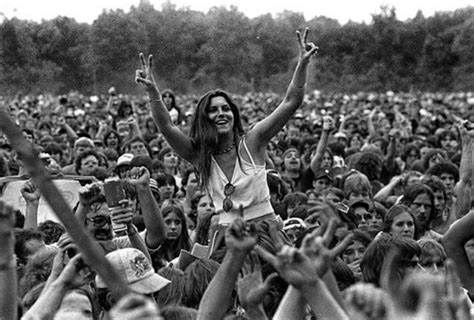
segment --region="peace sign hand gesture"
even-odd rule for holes
[[[300,60],[305,62],[309,62],[310,58],[316,54],[319,49],[318,45],[317,47],[313,42],[308,42],[307,38],[308,38],[309,29],[306,27],[302,37],[300,31],[296,31],[298,39],[299,47],[300,55],[299,53],[299,58]]]
[[[141,64],[141,69],[136,70],[135,77],[135,82],[143,85],[151,98],[155,96],[155,99],[160,99],[161,97],[158,90],[153,74],[153,56],[150,54],[148,57],[148,61],[146,61],[143,53],[140,53],[139,56]]]

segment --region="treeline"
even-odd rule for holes
[[[474,86],[474,8],[470,7],[450,12],[443,12],[427,18],[420,12],[412,19],[400,22],[393,8],[381,8],[380,13],[372,16],[372,23],[348,23],[341,26],[336,20],[320,16],[306,22],[302,13],[285,11],[275,16],[268,14],[251,19],[235,8],[215,7],[205,13],[177,7],[169,2],[159,10],[144,0],[127,13],[121,10],[104,11],[92,24],[79,23],[68,17],[59,17],[39,23],[15,19],[5,19],[0,26],[0,95],[10,95],[20,91],[24,93],[50,92],[58,94],[76,90],[89,94],[103,93],[113,84],[119,92],[138,93],[140,88],[133,82],[134,71],[139,67],[138,52],[153,53],[157,78],[162,88],[169,87],[181,93],[200,92],[209,88],[218,87],[237,92],[244,92],[252,90],[281,92],[286,88],[296,61],[297,49],[295,30],[308,26],[311,30],[310,39],[320,47],[319,54],[314,62],[308,87],[329,91],[393,90],[398,91],[420,90],[435,91],[473,90]]]

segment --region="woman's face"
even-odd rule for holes
[[[432,274],[443,273],[444,273],[444,258],[441,253],[439,249],[431,248],[429,249],[423,249],[423,253],[421,258],[420,260],[420,264],[425,270],[426,271]]]
[[[233,132],[234,120],[234,115],[230,106],[225,98],[221,96],[217,96],[212,98],[209,106],[207,107],[206,112],[211,122],[215,124],[218,134],[227,134]]]
[[[168,109],[168,110],[170,109],[172,105],[173,99],[172,95],[170,93],[166,93],[162,95],[163,102],[164,102]]]
[[[88,297],[84,294],[78,291],[72,291],[67,293],[63,299],[58,310],[55,315],[54,319],[57,320],[61,319],[80,320],[93,319],[93,311],[91,303]]]
[[[358,135],[354,135],[352,139],[351,138],[349,147],[352,148],[361,148],[362,146],[361,137]]]
[[[321,165],[326,168],[331,168],[332,164],[332,158],[328,152],[325,152],[323,157]]]
[[[197,214],[198,218],[201,217],[211,215],[215,213],[215,207],[213,203],[213,202],[209,196],[205,196],[201,197],[197,205]]]
[[[444,159],[442,155],[438,153],[437,153],[430,157],[430,158],[428,162],[429,167],[431,167],[443,161],[443,159]]]
[[[172,211],[164,218],[164,222],[167,228],[167,239],[170,240],[174,240],[178,239],[181,235],[182,231],[182,222],[178,215],[173,211]]]
[[[413,239],[414,237],[415,228],[415,224],[412,217],[409,213],[405,212],[403,212],[395,217],[393,220],[390,230],[390,234],[394,237],[403,237]]]
[[[159,191],[163,199],[169,199],[173,197],[174,193],[174,185],[170,183],[165,183],[164,185],[160,186],[159,187]]]
[[[192,199],[194,196],[196,192],[196,190],[198,186],[198,181],[196,176],[194,172],[191,172],[188,177],[186,187],[185,185],[186,192],[186,196],[190,198],[188,199]]]

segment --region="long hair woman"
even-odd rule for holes
[[[181,249],[190,251],[191,247],[191,243],[187,227],[186,218],[180,205],[168,205],[162,208],[162,216],[167,229],[167,235],[165,240],[158,251],[158,256],[167,261],[171,261],[179,256]]]
[[[186,136],[173,123],[153,76],[152,55],[146,61],[143,54],[140,54],[142,69],[136,71],[136,82],[143,84],[149,96],[153,116],[157,125],[169,143],[182,158],[192,163],[199,173],[200,184],[213,200],[219,215],[221,225],[228,225],[238,216],[239,208],[243,207],[244,221],[274,219],[276,217],[270,202],[270,195],[266,180],[265,160],[266,148],[271,138],[279,132],[302,103],[304,96],[307,70],[311,57],[316,54],[318,47],[308,41],[308,28],[302,36],[298,31],[299,59],[293,77],[282,102],[270,115],[258,123],[245,133],[242,125],[240,111],[227,92],[220,90],[214,90],[207,93],[199,100],[193,116],[190,135]]]

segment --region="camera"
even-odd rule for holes
[[[117,177],[112,177],[105,179],[104,184],[104,191],[107,204],[109,208],[120,207],[122,200],[127,199],[123,188],[122,181]],[[112,218],[112,228],[115,234],[124,232],[127,228],[126,224],[120,223],[114,223],[114,220]]]

